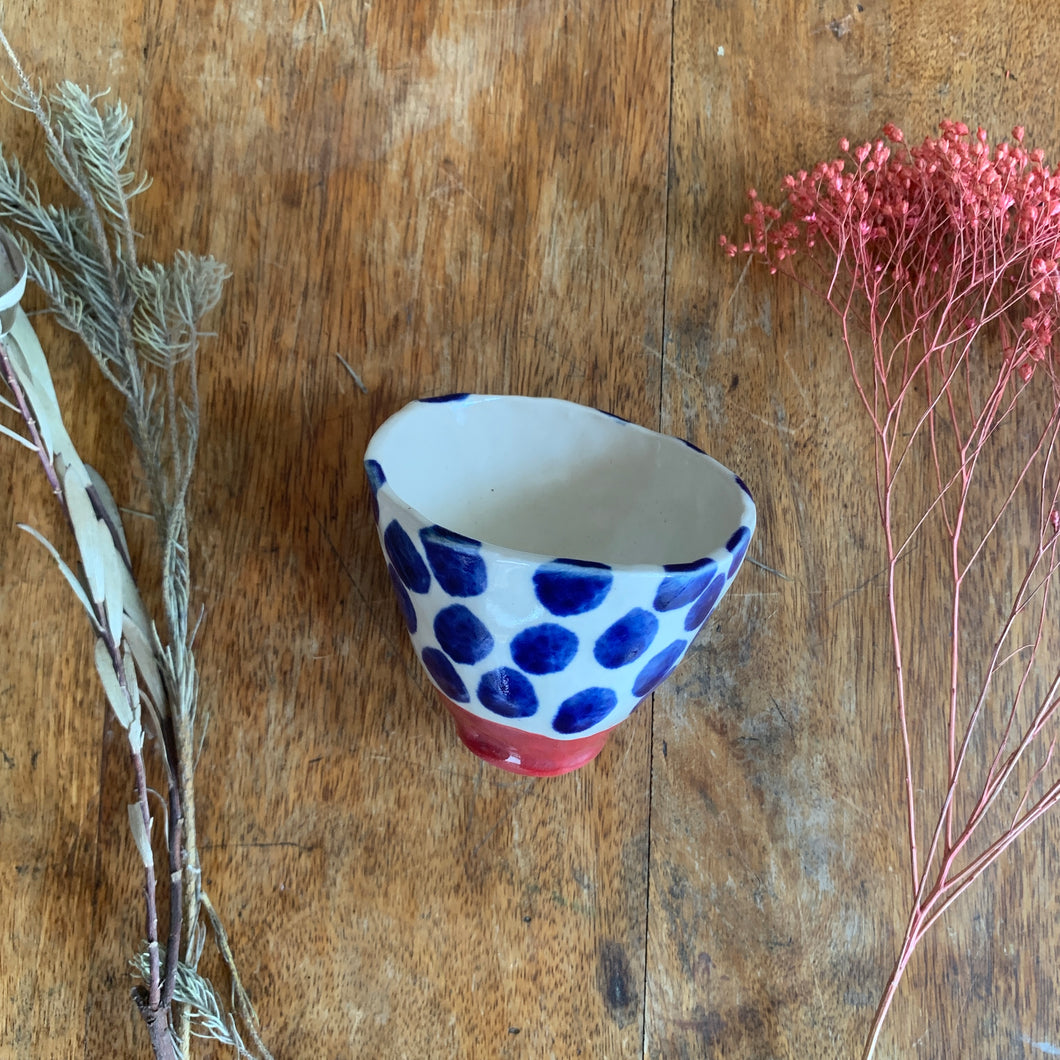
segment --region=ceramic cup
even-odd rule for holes
[[[445,701],[465,745],[482,758],[512,772],[544,776],[568,772],[595,758],[613,728],[671,673],[736,576],[755,528],[756,508],[742,480],[689,443],[654,432],[601,411],[557,399],[462,394],[414,401],[386,421],[372,437],[364,457],[379,534],[393,587],[417,655]]]

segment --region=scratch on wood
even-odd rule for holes
[[[726,312],[731,311],[733,301],[743,284],[753,259],[749,255],[738,277],[726,305]]]
[[[851,597],[860,592],[876,581],[887,572],[887,568],[883,567],[875,573],[866,578],[860,583],[853,588],[844,593],[828,607],[830,610],[837,607]]]
[[[443,168],[443,182],[437,185],[427,196],[428,200],[442,197],[454,192],[461,193],[473,203],[480,217],[487,216],[487,211],[485,205],[479,198],[475,196],[452,168],[447,166]]]
[[[697,384],[701,384],[703,381],[702,377],[686,369],[679,364],[675,363],[673,359],[665,360],[663,353],[645,342],[643,348],[645,352],[664,362],[664,371],[672,371]]]
[[[787,726],[792,736],[795,737],[795,730],[793,725],[784,713],[775,697],[771,697],[772,703],[777,713]]]
[[[784,362],[800,396],[808,410],[812,410],[813,406],[805,389],[791,365],[788,351],[784,351]]]
[[[308,845],[292,841],[241,841],[239,842],[220,842],[214,843],[208,842],[204,843],[200,842],[199,847],[201,851],[220,851],[232,849],[268,849],[285,848],[294,849],[304,853],[311,853],[319,849],[318,845]]]
[[[741,408],[741,411],[750,417],[770,427],[774,428],[778,431],[793,436],[797,433],[796,429],[769,419],[753,412],[745,408]]]
[[[873,815],[857,804],[847,796],[841,794],[837,797],[856,812],[869,820],[873,820],[874,819]]]

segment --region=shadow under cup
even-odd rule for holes
[[[755,526],[755,505],[740,478],[688,443],[651,431],[597,410],[557,399],[482,395],[453,395],[412,402],[385,422],[371,439],[365,457],[380,538],[394,590],[418,657],[446,703],[464,743],[478,756],[510,771],[532,775],[563,774],[593,759],[614,727],[672,671],[737,574]]]

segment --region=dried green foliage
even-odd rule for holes
[[[248,1049],[239,1032],[237,1021],[226,1005],[211,982],[186,963],[182,962],[177,965],[174,1000],[183,1007],[190,1020],[191,1034],[196,1037],[213,1040],[230,1047],[242,1058],[255,1056]],[[148,953],[142,952],[133,959],[132,966],[145,981],[150,974]]]
[[[11,101],[37,118],[49,161],[73,195],[71,203],[46,203],[23,167],[0,149],[0,219],[14,235],[0,234],[0,374],[12,396],[0,402],[18,415],[25,432],[2,424],[0,431],[36,452],[72,529],[79,562],[68,563],[58,548],[30,527],[24,527],[48,549],[88,617],[95,637],[96,668],[108,705],[128,737],[138,801],[129,806],[130,827],[144,875],[147,939],[132,963],[141,981],[133,993],[157,1057],[188,1057],[193,1037],[206,1036],[234,1048],[239,1056],[270,1056],[258,1036],[256,1019],[238,976],[223,928],[202,888],[195,825],[194,766],[199,740],[196,729],[198,682],[192,640],[187,499],[198,443],[199,417],[196,365],[201,319],[219,302],[227,269],[212,258],[178,252],[170,263],[140,262],[129,202],[150,183],[129,164],[133,127],[127,109],[66,82],[46,99],[32,87],[1,31],[0,40],[18,76]],[[80,337],[105,377],[124,397],[128,430],[140,462],[160,550],[161,629],[146,613],[132,565],[118,509],[103,479],[80,458],[66,430],[43,349],[19,302],[26,274],[41,288],[57,321]],[[166,773],[168,792],[161,827],[157,826],[149,800],[142,715]],[[211,935],[232,979],[234,1015],[197,968],[207,935]],[[170,920],[166,930],[158,925],[159,886],[169,887]],[[238,1029],[239,1020],[257,1052],[250,1053]],[[156,874],[156,860],[163,845],[167,865]]]

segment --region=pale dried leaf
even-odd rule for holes
[[[58,441],[60,448],[65,435],[65,431],[55,405],[51,403],[36,382],[19,343],[9,336],[6,346],[9,361],[15,376],[29,405],[47,455],[51,458],[56,451]]]
[[[139,804],[132,803],[127,806],[130,827],[132,835],[143,864],[145,868],[153,868],[154,861],[149,832],[149,824],[153,824],[153,819],[146,825]]]
[[[72,466],[64,477],[63,490],[68,512],[80,553],[91,597],[96,604],[104,603],[106,597],[106,575],[103,551],[105,544],[101,539],[101,526],[84,486]],[[109,544],[109,533],[106,540]]]
[[[103,514],[111,532],[121,551],[123,560],[128,567],[132,566],[126,537],[120,512],[107,483],[97,471],[89,464],[84,464],[85,469],[91,482],[97,503],[103,510]]]
[[[95,660],[98,673],[108,701],[120,725],[128,732],[133,721],[133,713],[114,668],[110,652],[102,639],[97,639],[95,646]]]
[[[123,621],[125,586],[128,576],[128,569],[120,550],[124,542],[119,522],[114,530],[100,518],[88,490],[92,489],[98,500],[103,503],[93,482],[93,472],[77,458],[75,453],[70,453],[71,462],[61,472],[67,508],[82,557],[82,562],[93,598],[98,603],[103,603],[111,636],[115,644],[120,640]],[[119,533],[119,540],[115,541],[114,532]]]
[[[86,588],[62,558],[51,542],[35,529],[27,524],[17,524],[19,528],[27,532],[37,540],[47,549],[82,604],[97,633],[101,631],[99,624]]]
[[[46,398],[57,411],[59,405],[48,365],[38,338],[24,311],[20,307],[16,312],[16,318],[9,335],[18,346],[26,371],[26,376],[36,384],[42,396]]]
[[[0,433],[5,435],[24,446],[32,452],[37,453],[37,446],[20,434],[8,428],[0,423]]]
[[[129,729],[129,741],[132,751],[137,754],[141,752],[144,738],[140,715],[140,692],[136,672],[136,667],[130,650],[125,648],[122,654],[125,676],[125,684],[133,713],[132,720]]]
[[[12,235],[5,230],[0,230],[0,296],[0,328],[13,320],[9,311],[18,305],[25,291],[28,272],[25,258],[19,245]]]
[[[105,606],[108,624],[112,639],[116,643],[120,642],[124,618],[124,588],[126,567],[110,531],[104,523],[97,519],[97,538],[104,576]]]
[[[146,694],[155,710],[161,710],[165,702],[165,694],[158,662],[149,636],[134,615],[130,614],[130,600],[127,593],[125,620],[122,631],[126,643],[131,651],[140,675],[146,686]]]

